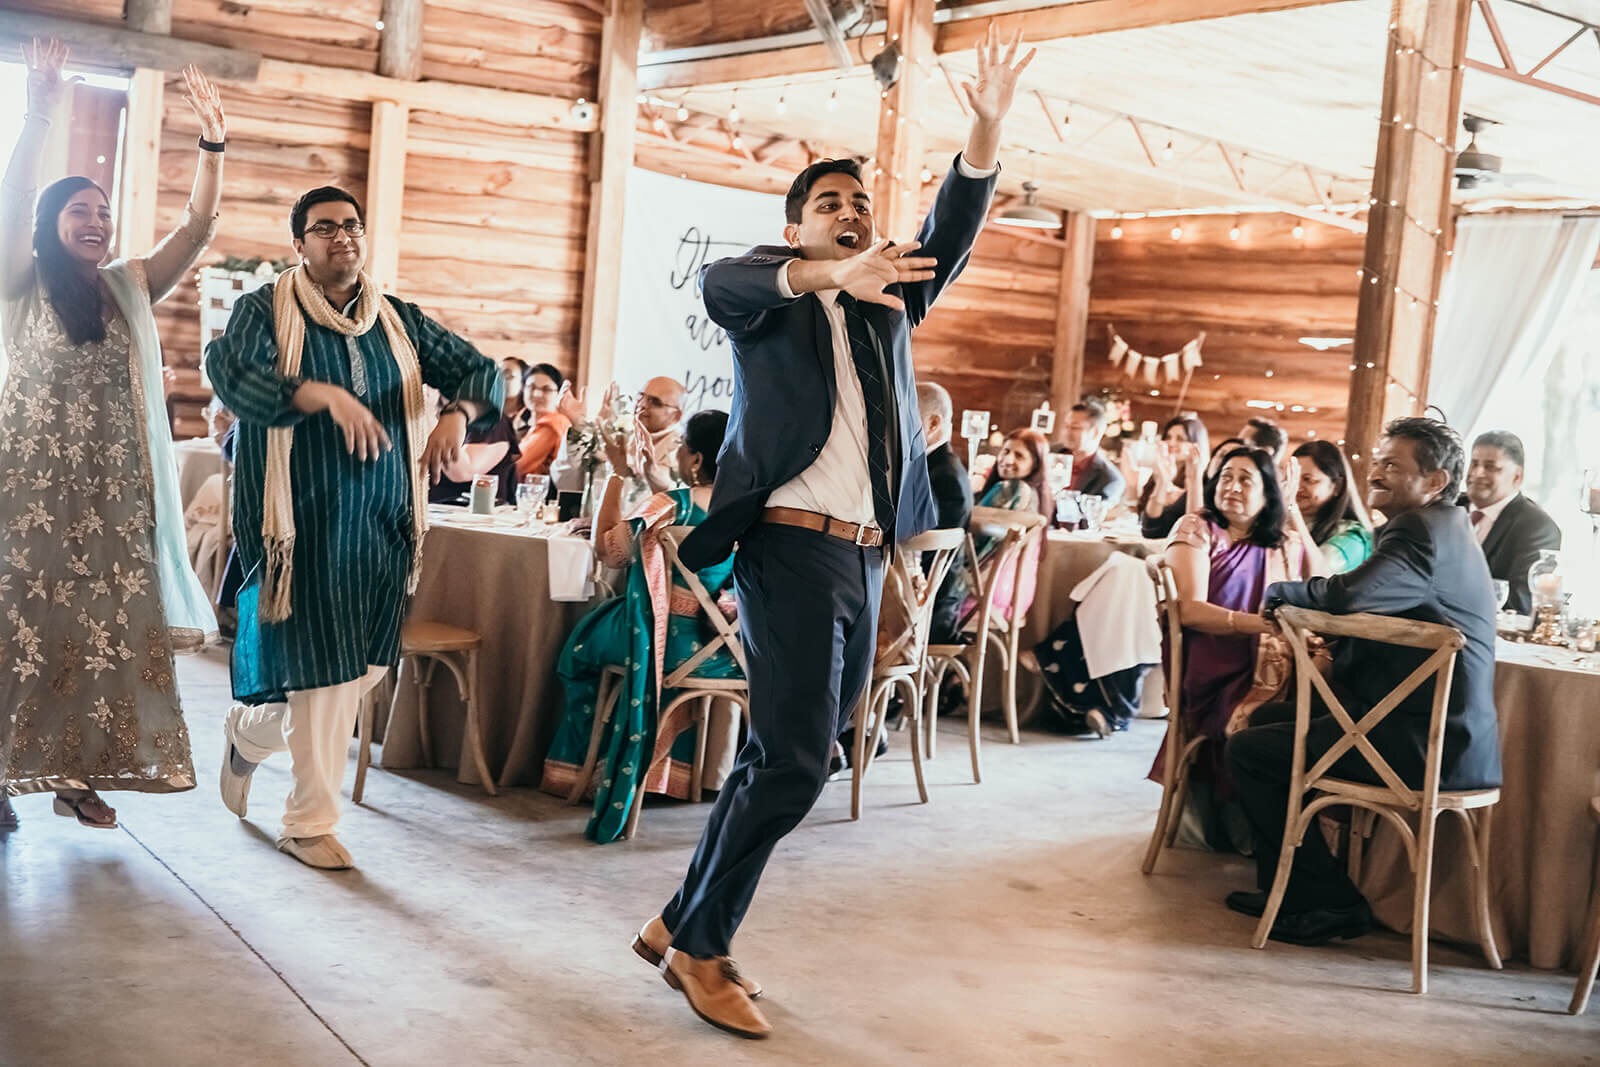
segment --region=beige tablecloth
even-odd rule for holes
[[[1498,946],[1503,955],[1523,958],[1539,968],[1575,968],[1600,852],[1594,824],[1588,813],[1590,798],[1600,793],[1600,671],[1553,665],[1546,656],[1565,664],[1569,657],[1533,646],[1501,643],[1497,656],[1495,690],[1502,744],[1503,784],[1500,803],[1494,809],[1490,867],[1491,907]],[[1440,820],[1430,918],[1434,936],[1476,945],[1472,916],[1470,868],[1459,820],[1451,815]],[[1360,884],[1380,921],[1394,929],[1409,933],[1413,882],[1398,835],[1380,821],[1371,843]]]
[[[550,600],[547,539],[503,526],[465,526],[436,521],[428,534],[417,592],[408,617],[442,622],[476,631],[484,639],[479,655],[479,708],[488,767],[500,786],[537,786],[546,754],[565,707],[556,664],[567,637],[592,604]],[[429,696],[429,723],[433,758],[437,765],[456,768],[459,783],[478,784],[478,775],[471,759],[461,759],[466,718],[452,678],[441,669],[435,673]],[[409,664],[397,680],[397,697],[384,738],[381,765],[389,770],[423,766],[415,693]],[[705,787],[716,789],[731,769],[738,742],[739,719],[732,708],[719,700],[713,711],[707,746]]]
[[[197,438],[174,443],[174,453],[178,469],[178,482],[182,506],[186,510],[196,494],[210,476],[222,473],[222,456],[220,447],[210,438]]]

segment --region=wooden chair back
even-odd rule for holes
[[[969,530],[1002,528],[1006,532],[983,568],[973,567],[971,572],[982,577],[974,583],[981,592],[979,599],[980,607],[977,632],[983,634],[1002,621],[1008,629],[1012,624],[1021,625],[1022,620],[1010,618],[1010,614],[1015,614],[1016,602],[1029,546],[1043,539],[1046,520],[1035,510],[1000,509],[980,506],[973,509],[969,523]],[[1002,618],[997,614],[994,603],[995,595],[1002,583],[998,579],[1005,574],[1010,574],[1013,596],[1012,610]],[[975,563],[975,550],[972,554]]]
[[[920,669],[926,657],[937,596],[957,557],[964,550],[971,552],[970,537],[964,529],[937,529],[925,532],[900,543],[892,565],[899,574],[899,588],[912,598],[905,604],[911,624],[906,658]],[[923,582],[921,594],[915,593],[917,577]],[[923,555],[933,556],[924,567]]]
[[[1354,748],[1385,784],[1378,788],[1388,796],[1375,795],[1369,800],[1411,810],[1428,810],[1437,806],[1445,718],[1457,655],[1466,643],[1461,632],[1450,626],[1368,614],[1334,615],[1291,606],[1278,609],[1277,618],[1294,653],[1296,669],[1296,720],[1291,797],[1319,787],[1319,781],[1339,782],[1328,774],[1335,763]],[[1341,702],[1314,663],[1307,643],[1310,633],[1371,641],[1432,652],[1410,675],[1357,722]],[[1367,735],[1431,677],[1434,683],[1422,789],[1409,787],[1371,742]],[[1308,769],[1305,764],[1305,741],[1311,716],[1311,695],[1314,689],[1345,733]]]
[[[1174,735],[1181,733],[1181,720],[1178,715],[1181,696],[1183,653],[1183,634],[1179,609],[1179,596],[1173,571],[1167,560],[1161,556],[1153,556],[1146,560],[1147,571],[1153,583],[1159,621],[1167,642],[1167,658],[1164,667],[1165,696],[1169,714],[1169,742],[1176,742],[1181,752],[1182,740]]]
[[[706,589],[698,574],[682,562],[679,556],[679,546],[694,527],[674,526],[662,530],[659,536],[664,555],[669,565],[669,574],[679,577],[695,597],[701,608],[702,614],[712,627],[716,637],[704,644],[694,655],[662,681],[663,689],[677,688],[694,678],[694,671],[724,646],[737,662],[742,673],[748,678],[748,666],[736,624],[726,617]]]

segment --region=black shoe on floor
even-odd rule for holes
[[[1371,931],[1373,919],[1369,904],[1363,899],[1356,905],[1340,908],[1316,908],[1278,916],[1269,934],[1271,940],[1303,946],[1317,946],[1336,939],[1353,939]]]
[[[1228,894],[1225,903],[1229,910],[1255,918],[1259,918],[1264,912],[1268,896],[1268,892],[1260,891],[1236,891]]]
[[[849,727],[841,734],[838,741],[843,750],[843,767],[849,767],[853,766],[855,742],[855,727]],[[881,758],[887,754],[889,748],[887,736],[881,736],[874,754],[874,759]]]

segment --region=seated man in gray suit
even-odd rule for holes
[[[1501,768],[1494,692],[1495,612],[1491,579],[1465,511],[1455,505],[1466,463],[1460,437],[1446,425],[1431,419],[1414,417],[1391,420],[1378,446],[1368,478],[1368,505],[1390,517],[1377,533],[1373,553],[1367,561],[1346,574],[1273,584],[1266,593],[1268,610],[1286,604],[1336,614],[1372,613],[1455,627],[1467,642],[1458,654],[1444,722],[1441,789],[1458,790],[1499,787]],[[1240,804],[1254,832],[1258,891],[1229,894],[1228,908],[1260,917],[1274,878],[1285,825],[1295,728],[1293,704],[1267,704],[1228,742],[1227,757]],[[1294,944],[1317,944],[1366,932],[1371,922],[1370,907],[1314,829],[1297,849],[1287,890],[1270,937]],[[1345,638],[1338,644],[1329,681],[1355,722],[1407,679],[1428,656],[1426,651]],[[1422,787],[1433,694],[1432,681],[1416,690],[1367,735],[1378,752],[1412,789]],[[1313,716],[1305,744],[1306,766],[1311,766],[1344,734],[1341,724],[1327,713]],[[1363,755],[1351,749],[1332,766],[1333,776],[1374,783],[1379,779]]]
[[[1101,497],[1109,503],[1121,501],[1126,481],[1116,465],[1100,449],[1107,421],[1107,413],[1103,404],[1097,399],[1089,398],[1073,406],[1067,413],[1062,433],[1062,448],[1072,455],[1072,475],[1069,489],[1082,494]]]

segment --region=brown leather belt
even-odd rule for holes
[[[820,513],[785,507],[768,507],[762,511],[762,521],[773,524],[804,528],[840,538],[862,547],[880,547],[883,543],[883,533],[880,528],[845,522]]]

